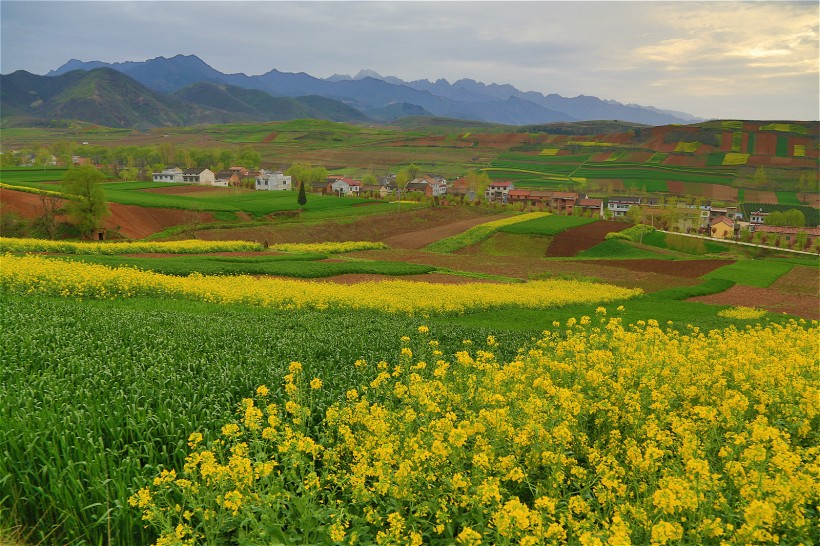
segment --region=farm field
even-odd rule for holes
[[[181,187],[128,182],[106,185],[113,206],[188,215],[187,221],[158,222],[135,242],[93,244],[0,238],[0,434],[0,543],[59,545],[136,544],[626,544],[819,543],[816,521],[819,497],[817,386],[820,261],[773,250],[752,250],[647,230],[637,238],[630,224],[487,207],[430,207],[309,195],[308,209],[295,215],[295,196]],[[257,144],[270,155],[406,162],[459,157],[452,169],[487,164],[499,155],[522,168],[521,182],[546,175],[595,187],[598,175],[629,172],[623,191],[700,184],[730,188],[741,171],[728,143],[694,145],[657,141],[662,153],[613,149],[609,141],[570,144],[564,136],[414,132],[290,122],[176,130],[167,136],[169,143]],[[60,170],[20,173],[10,184],[53,190]],[[88,136],[94,143],[150,142],[148,134],[99,131]],[[699,152],[715,148],[690,165],[674,165],[676,154]],[[741,139],[742,151],[766,145],[765,130],[753,126],[757,144]],[[33,129],[12,138],[46,139]],[[700,183],[673,176],[714,177]]]

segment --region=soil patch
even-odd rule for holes
[[[773,289],[785,294],[806,296],[810,296],[816,299],[820,296],[820,270],[816,268],[801,266],[795,266],[791,271],[777,279],[769,288]]]
[[[612,266],[634,271],[653,273],[694,279],[721,267],[732,264],[735,260],[672,260],[650,259],[640,259],[616,260],[609,259],[600,261],[588,260],[578,260],[582,263],[602,263]]]
[[[465,277],[461,276],[438,273],[427,273],[429,274],[392,276],[372,274],[347,274],[315,279],[310,280],[321,282],[332,282],[340,284],[355,284],[367,282],[376,282],[394,280],[399,280],[415,282],[421,282],[437,284],[457,284],[482,283],[505,284],[498,281]]]
[[[771,312],[791,314],[809,320],[820,320],[820,307],[816,298],[807,297],[803,295],[795,295],[785,294],[771,288],[763,288],[737,285],[722,293],[688,299],[692,301],[710,304],[740,306],[749,306],[764,309]]]
[[[621,231],[631,226],[630,224],[612,221],[598,221],[569,229],[557,235],[547,250],[546,257],[572,257],[577,255],[580,251],[588,249],[604,241],[607,233]]]
[[[175,209],[144,207],[114,203],[108,203],[111,214],[104,222],[104,226],[110,230],[116,230],[125,237],[135,239],[143,238],[173,226],[188,223],[206,223],[216,220],[211,213],[187,211]],[[11,190],[0,190],[0,201],[4,210],[8,210],[30,220],[42,217],[42,207],[39,195]],[[58,217],[58,221],[66,221],[66,217]],[[65,202],[61,200],[60,207]]]
[[[448,223],[431,228],[395,235],[383,240],[386,244],[394,248],[416,249],[420,249],[436,241],[459,234],[477,225],[501,219],[506,217],[506,215],[497,215],[493,216],[486,216]]]

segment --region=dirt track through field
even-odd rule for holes
[[[506,215],[496,215],[473,218],[462,220],[431,228],[403,233],[385,238],[384,242],[392,248],[407,249],[420,249],[436,241],[459,234],[477,225],[501,219],[507,217]]]

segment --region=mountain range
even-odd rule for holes
[[[697,122],[701,120],[689,114],[580,95],[572,98],[521,90],[507,84],[485,84],[467,78],[450,83],[445,79],[405,81],[364,69],[357,76],[336,75],[323,79],[303,73],[288,73],[275,70],[254,77],[240,73],[224,74],[193,55],[178,55],[170,58],[159,57],[142,62],[106,63],[98,61],[85,62],[73,59],[42,77],[22,71],[2,76],[2,98],[0,114],[3,118],[75,119],[117,127],[142,127],[241,121],[268,121],[312,117],[337,121],[368,123],[392,122],[403,116],[434,116],[509,125],[527,125],[569,121],[614,119],[653,125]]]

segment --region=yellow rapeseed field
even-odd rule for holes
[[[425,312],[438,313],[458,313],[470,309],[481,309],[514,305],[531,308],[546,308],[574,303],[605,302],[633,297],[642,293],[641,289],[630,289],[609,285],[569,280],[552,280],[500,285],[481,283],[450,285],[395,280],[359,283],[350,285],[324,282],[239,276],[228,277],[193,274],[187,277],[178,277],[130,268],[112,268],[100,265],[28,255],[19,258],[8,254],[2,257],[0,281],[4,287],[22,293],[40,293],[70,297],[106,299],[143,295],[181,298],[217,303],[235,303],[287,309],[341,307],[407,313]]]
[[[126,242],[88,242],[60,241],[30,238],[14,238],[0,237],[0,252],[12,252],[16,253],[33,252],[43,252],[67,254],[108,255],[139,253],[156,253],[191,254],[221,252],[256,251],[263,250],[263,244],[246,241],[214,241],[192,240],[161,242],[142,241]]]
[[[686,333],[662,329],[654,320],[626,327],[600,307],[594,316],[557,324],[508,363],[495,358],[496,339],[475,343],[465,339],[464,351],[444,356],[424,324],[389,363],[356,361],[355,366],[372,368],[371,381],[347,392],[346,397],[318,416],[312,403],[323,382],[307,376],[299,362],[293,362],[281,388],[261,387],[240,405],[236,419],[207,437],[197,430],[189,436],[190,453],[183,468],[165,470],[129,500],[161,534],[158,545],[228,543],[240,537],[248,543],[376,544],[578,544],[582,545],[675,544],[817,544],[817,507],[820,502],[820,446],[818,442],[818,324],[797,323],[703,332],[691,326]]]

